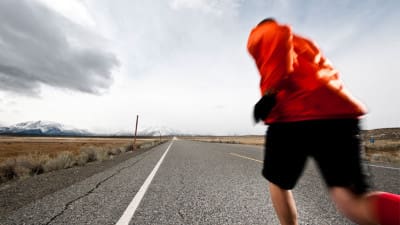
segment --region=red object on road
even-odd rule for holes
[[[371,196],[374,202],[374,206],[376,215],[381,225],[400,225],[400,195],[385,192],[381,192],[376,195]]]

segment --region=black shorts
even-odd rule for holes
[[[266,179],[284,189],[292,189],[296,184],[304,169],[305,164],[308,157],[314,158],[328,187],[333,187],[337,186],[350,188],[354,193],[361,194],[366,192],[368,188],[366,177],[363,171],[361,156],[361,149],[359,135],[360,132],[358,119],[336,119],[332,120],[318,120],[284,123],[278,123],[270,125],[267,132],[266,139],[264,165],[262,173]]]

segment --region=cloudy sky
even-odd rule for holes
[[[400,48],[400,2],[396,0],[366,0],[362,1],[342,0],[311,0],[305,1],[289,0],[61,0],[0,0],[0,125],[11,125],[19,122],[41,120],[53,121],[95,132],[106,132],[133,131],[136,115],[140,116],[139,127],[164,127],[196,134],[262,134],[266,127],[262,125],[254,125],[251,118],[252,108],[259,97],[258,73],[246,49],[247,37],[252,27],[265,17],[274,17],[281,22],[290,24],[295,32],[315,40],[327,56],[339,70],[347,88],[368,106],[369,112],[363,123],[365,129],[388,127],[400,127],[400,93],[398,89],[400,78],[398,63]]]

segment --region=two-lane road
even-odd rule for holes
[[[7,216],[0,224],[110,224],[125,223],[142,225],[147,224],[278,224],[268,195],[267,182],[261,175],[263,152],[260,147],[237,145],[205,143],[179,140],[174,140],[121,163],[111,169],[95,175],[83,181],[51,194],[20,209]],[[328,197],[326,189],[312,163],[309,163],[303,176],[294,191],[299,211],[300,224],[353,224],[338,214]],[[370,166],[374,184],[380,189],[396,193],[400,193],[400,168],[374,166]]]

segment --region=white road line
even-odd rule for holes
[[[371,167],[383,168],[387,169],[400,170],[400,168],[393,167],[381,166],[369,164],[366,164]]]
[[[158,162],[154,168],[141,187],[131,202],[126,209],[121,217],[116,224],[117,225],[128,225],[134,214],[141,201],[149,186],[156,173],[165,157],[173,143],[173,141],[172,141]]]
[[[238,157],[247,159],[258,162],[259,163],[263,163],[263,161],[252,158],[245,156],[235,153],[229,153],[232,155]]]

